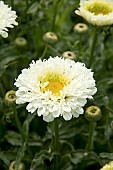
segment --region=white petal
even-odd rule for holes
[[[58,111],[54,111],[52,114],[54,118],[55,116],[55,118],[60,116],[61,115],[61,111],[60,110],[56,110]]]
[[[38,116],[44,115],[46,110],[43,106],[42,108],[38,108],[37,112]]]
[[[3,38],[7,38],[8,37],[8,33],[4,31],[3,30],[0,34],[1,34]]]
[[[48,116],[43,116],[43,120],[47,122],[50,122],[54,120],[54,116],[53,118],[52,114],[48,114]]]
[[[63,115],[63,117],[66,121],[71,119],[72,118],[72,114],[69,112],[64,112]]]
[[[67,112],[71,112],[71,108],[70,107],[65,105],[65,106],[62,107],[63,111]]]
[[[33,107],[32,103],[29,103],[26,108],[28,111],[29,112],[33,113],[36,109],[37,108]]]

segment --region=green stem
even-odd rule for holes
[[[40,59],[44,59],[45,56],[48,48],[48,45],[46,44],[43,52],[41,57],[40,58]]]
[[[97,28],[94,28],[94,32],[92,45],[91,50],[89,61],[89,67],[93,66],[92,65],[92,64],[94,57],[94,53],[96,45],[97,39],[97,34],[98,36],[97,32]]]
[[[89,131],[88,143],[87,144],[86,149],[89,151],[93,150],[94,140],[94,134],[95,122],[90,122]]]
[[[82,34],[80,32],[79,39],[79,54],[81,52],[82,48]]]
[[[53,169],[58,170],[58,166],[59,156],[57,154],[59,151],[59,127],[58,120],[57,117],[54,121],[54,149],[56,153],[55,160],[55,168]]]
[[[24,140],[24,138],[21,126],[21,124],[18,118],[17,111],[15,106],[13,106],[13,109],[15,121],[19,132],[20,132],[22,139],[23,142]]]

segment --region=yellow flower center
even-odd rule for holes
[[[48,90],[52,92],[53,94],[57,95],[61,94],[59,93],[61,89],[62,91],[64,87],[64,86],[65,85],[60,82],[56,81],[53,81],[49,82],[49,83],[45,88],[46,91],[48,91]]]
[[[51,91],[53,95],[55,95],[59,96],[60,95],[60,91],[63,90],[64,86],[67,86],[65,85],[69,84],[69,82],[64,75],[55,73],[48,73],[46,76],[42,77],[41,76],[41,81],[39,81],[43,84],[42,85],[47,82],[49,83],[45,86],[45,87],[41,89],[42,92]]]
[[[86,9],[90,12],[95,14],[93,15],[103,14],[101,15],[106,15],[112,12],[113,10],[113,9],[110,5],[110,4],[99,2],[95,2],[91,4],[86,6]]]

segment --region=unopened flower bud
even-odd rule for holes
[[[43,39],[46,43],[55,44],[58,40],[58,39],[57,35],[53,32],[48,32],[44,34]]]
[[[87,108],[85,114],[85,118],[89,121],[95,122],[96,121],[100,120],[102,116],[101,109],[97,106],[91,106]]]
[[[76,54],[74,52],[70,51],[66,51],[64,52],[63,52],[62,56],[64,57],[62,58],[74,60],[76,59]]]
[[[7,92],[5,96],[5,104],[8,106],[14,105],[16,102],[16,92],[12,90],[11,90]]]
[[[99,170],[113,170],[113,161],[110,161],[109,163],[104,166],[102,166],[104,167]]]
[[[27,40],[23,37],[17,37],[15,40],[15,45],[19,48],[25,48],[27,45]]]
[[[15,161],[14,161],[12,162],[11,163],[9,167],[9,170],[15,170]],[[23,163],[20,163],[19,168],[18,166],[18,170],[25,170],[25,167]]]
[[[76,34],[76,32],[81,33],[86,32],[88,30],[88,26],[86,24],[82,23],[79,23],[75,25],[73,29]]]

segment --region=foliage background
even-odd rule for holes
[[[25,165],[25,169],[36,170],[54,169],[54,156],[56,153],[51,152],[52,146],[51,139],[53,135],[52,128],[52,123],[47,124],[47,123],[37,116],[28,114],[24,106],[26,105],[16,106],[20,122],[25,133],[24,134],[25,138],[23,144],[15,122],[13,108],[5,105],[4,101],[4,97],[7,91],[12,90],[17,90],[14,86],[15,79],[17,78],[23,68],[28,68],[29,63],[33,60],[39,59],[42,55],[46,45],[43,39],[44,32],[53,31],[58,35],[58,42],[52,45],[48,44],[48,48],[45,57],[46,59],[50,56],[62,56],[63,51],[72,51],[76,53],[76,60],[84,63],[88,67],[90,53],[93,36],[93,32],[95,28],[73,12],[79,7],[79,0],[36,0],[4,0],[4,2],[10,6],[16,11],[18,16],[17,21],[19,25],[9,31],[9,36],[6,40],[0,37],[0,169],[7,170],[10,164],[15,159],[18,165],[21,160]],[[79,118],[67,122],[59,118],[60,137],[61,149],[61,159],[59,163],[59,169],[64,170],[86,170],[93,169],[98,170],[106,163],[113,159],[113,99],[112,95],[113,91],[113,52],[112,48],[113,40],[113,27],[112,25],[108,27],[103,27],[98,29],[98,38],[94,55],[92,68],[98,90],[93,100],[88,101],[84,109],[91,105],[96,105],[100,107],[102,111],[102,119],[96,123],[95,130],[93,135],[94,139],[94,145],[93,150],[89,151],[86,148],[89,131],[89,123],[82,114]],[[80,22],[88,24],[88,31],[82,34],[82,48],[80,49],[79,43],[80,37],[79,33],[73,32],[73,26]],[[23,48],[16,45],[15,40],[18,37],[24,37],[27,41],[27,46]]]

